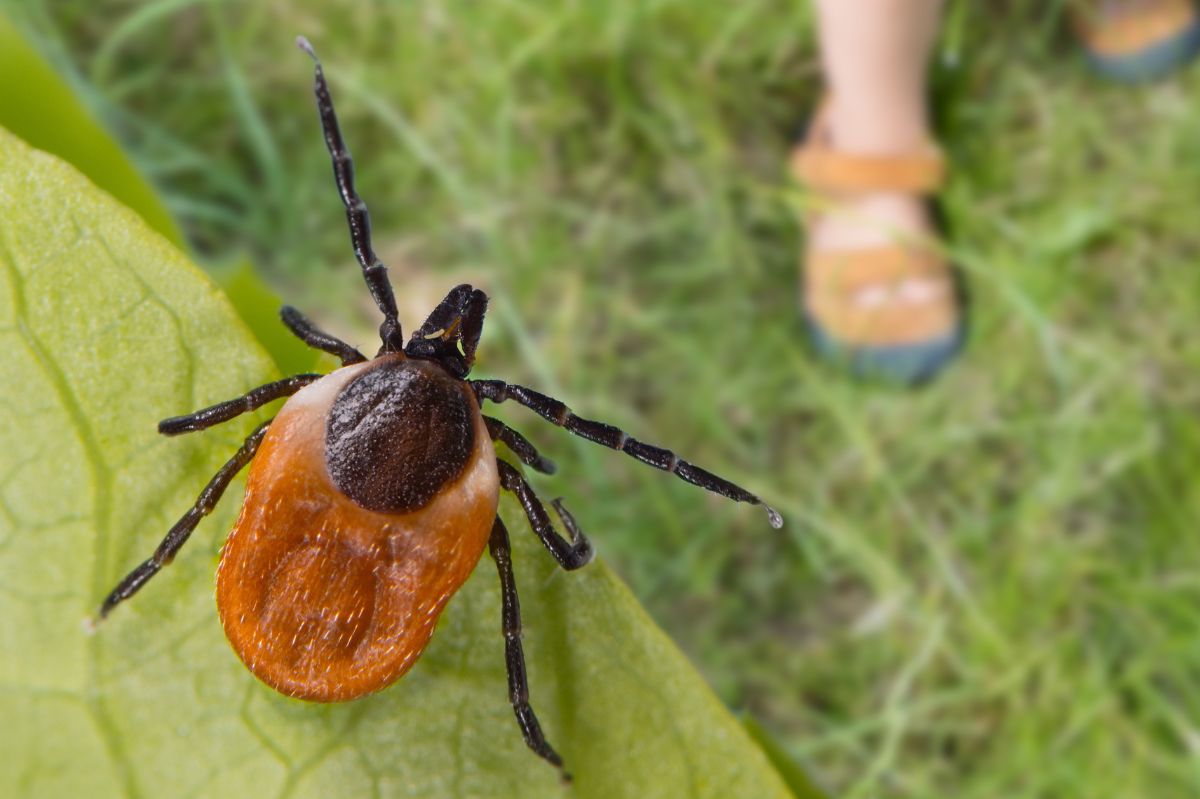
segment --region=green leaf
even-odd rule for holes
[[[506,700],[496,572],[487,556],[449,608],[426,654],[405,679],[375,697],[323,707],[285,698],[253,679],[224,642],[211,597],[219,546],[237,510],[236,488],[201,526],[176,561],[89,637],[80,625],[119,578],[147,555],[257,419],[244,418],[209,432],[173,440],[155,436],[156,420],[234,396],[274,376],[271,364],[220,292],[139,217],[87,182],[76,170],[0,131],[0,329],[5,354],[0,370],[0,680],[0,796],[27,797],[605,797],[783,797],[791,795],[770,762],[613,574],[599,562],[571,575],[556,568],[510,503],[502,507],[514,539],[533,702],[549,735],[577,777],[574,789],[563,790],[554,771],[525,749]]]
[[[796,799],[829,799],[829,794],[819,787],[798,762],[789,755],[785,750],[757,720],[748,716],[743,719],[743,724],[751,736],[762,748],[767,757],[778,770]]]
[[[34,146],[67,160],[99,186],[139,213],[148,224],[175,244],[182,246],[182,234],[164,205],[125,155],[115,140],[97,123],[72,90],[34,48],[27,43],[13,24],[0,12],[0,82],[0,124]]]
[[[209,266],[207,271],[218,283],[235,310],[282,372],[289,374],[312,371],[320,354],[306,346],[280,323],[280,310],[283,304],[273,289],[264,282],[250,258],[244,256],[225,266]]]
[[[145,221],[174,244],[183,247],[182,233],[162,201],[115,141],[93,117],[72,89],[21,35],[17,28],[0,13],[0,75],[22,77],[18,80],[0,80],[0,124],[32,145],[62,158],[84,173],[91,181],[140,214]],[[227,266],[209,265],[208,269],[220,283],[234,307],[282,371],[290,372],[309,371],[317,357],[278,323],[279,301],[245,256]]]

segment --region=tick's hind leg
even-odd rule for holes
[[[552,474],[557,470],[554,463],[541,455],[531,443],[521,434],[497,419],[484,415],[483,420],[492,439],[504,443],[524,464],[537,471],[546,474]]]
[[[644,443],[630,437],[617,427],[601,422],[578,417],[562,402],[528,388],[498,380],[468,380],[479,400],[487,399],[497,403],[511,400],[532,410],[552,423],[588,440],[625,453],[646,464],[674,474],[682,480],[728,498],[761,506],[766,511],[770,524],[777,529],[783,527],[783,520],[779,513],[755,495],[730,481],[679,458],[669,450]]]
[[[533,530],[559,564],[566,570],[578,569],[590,562],[594,554],[591,544],[558,499],[551,503],[572,538],[569,542],[556,531],[541,502],[517,469],[503,460],[497,461],[501,487],[514,493],[521,504]]]
[[[310,320],[294,307],[283,306],[280,313],[282,322],[294,335],[310,347],[329,353],[339,358],[344,366],[367,361],[366,357],[352,346],[317,328]]]
[[[255,388],[241,397],[208,407],[187,415],[167,418],[159,422],[158,433],[170,436],[206,429],[256,409],[274,400],[295,394],[301,389],[325,376],[313,373],[307,373],[294,376]]]
[[[98,613],[100,619],[106,617],[116,605],[132,596],[164,566],[171,562],[203,517],[211,512],[236,474],[253,458],[270,424],[270,419],[255,429],[231,459],[221,467],[200,494],[194,505],[173,525],[152,556],[129,573],[113,590],[104,601]]]
[[[496,517],[489,542],[489,551],[497,566],[501,587],[502,611],[502,628],[505,639],[505,658],[508,677],[509,697],[526,744],[538,755],[561,770],[563,766],[562,759],[546,740],[537,718],[530,704],[526,665],[521,640],[522,634],[519,603],[513,570],[509,538],[503,522]],[[562,770],[563,781],[570,781],[571,776]]]

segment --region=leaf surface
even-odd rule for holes
[[[20,79],[0,80],[0,124],[36,148],[55,154],[85,174],[91,181],[140,214],[147,223],[178,247],[184,244],[183,235],[164,204],[117,143],[94,117],[71,87],[22,36],[0,10],[0,76],[20,76]],[[259,275],[248,256],[240,256],[226,265],[208,264],[207,269],[221,285],[229,301],[279,367],[286,371],[310,371],[317,358],[279,324],[278,311],[281,303]]]
[[[38,148],[55,154],[74,165],[95,183],[138,212],[148,224],[178,246],[183,242],[182,234],[168,211],[116,142],[92,116],[70,87],[26,40],[0,8],[0,77],[0,124]]]
[[[763,753],[611,572],[598,562],[572,575],[558,571],[509,502],[502,506],[515,546],[533,703],[549,736],[576,776],[575,786],[564,791],[554,771],[525,750],[507,702],[496,573],[488,556],[450,605],[428,650],[412,672],[388,690],[356,702],[323,706],[287,699],[258,682],[244,669],[223,639],[212,598],[218,550],[238,508],[239,481],[174,562],[89,637],[81,624],[116,581],[150,551],[264,412],[204,433],[168,440],[155,435],[156,420],[235,396],[276,376],[271,362],[212,283],[138,217],[65,164],[0,130],[0,419],[0,750],[0,796],[39,797],[712,797],[786,797],[788,790]]]

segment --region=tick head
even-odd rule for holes
[[[475,352],[481,332],[488,301],[487,295],[467,284],[460,284],[452,289],[418,329],[414,331],[405,349],[407,357],[436,361],[456,377],[465,378],[473,365]]]

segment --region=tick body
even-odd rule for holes
[[[551,504],[559,519],[557,527],[520,470],[496,457],[494,443],[501,442],[528,468],[548,474],[555,469],[519,432],[481,413],[481,403],[513,401],[571,433],[623,453],[710,492],[765,508],[772,527],[782,527],[781,516],[750,492],[655,445],[643,443],[611,425],[578,417],[562,402],[525,387],[498,380],[469,380],[488,302],[486,294],[470,285],[455,286],[405,343],[387,270],[373,252],[367,207],[355,190],[352,160],[341,135],[326,81],[318,61],[314,81],[318,112],[346,215],[353,249],[368,288],[382,315],[379,352],[372,358],[319,329],[292,307],[282,309],[282,322],[306,344],[341,358],[343,367],[327,375],[301,374],[258,387],[241,397],[159,423],[159,433],[176,435],[203,430],[287,397],[276,417],[260,425],[216,474],[151,555],[122,579],[99,607],[101,619],[134,594],[174,558],[241,469],[251,465],[241,513],[222,550],[216,593],[219,616],[235,652],[259,679],[284,694],[312,701],[348,701],[389,686],[412,666],[428,643],[440,614],[488,549],[499,573],[508,698],[525,742],[538,755],[561,770],[563,761],[547,740],[530,703],[517,590],[507,528],[496,514],[499,490],[511,491],[523,509],[532,530],[559,565],[570,571],[588,564],[592,545],[558,499]],[[298,45],[317,61],[308,43],[300,38]]]
[[[499,485],[494,449],[472,392],[435,365],[394,354],[337,370],[291,397],[268,429],[250,469],[241,513],[224,547],[217,575],[217,604],[227,637],[253,674],[284,694],[326,702],[352,699],[386,687],[408,670],[423,650],[447,601],[469,576],[487,545],[496,513]],[[359,458],[377,458],[375,470],[363,470]]]

